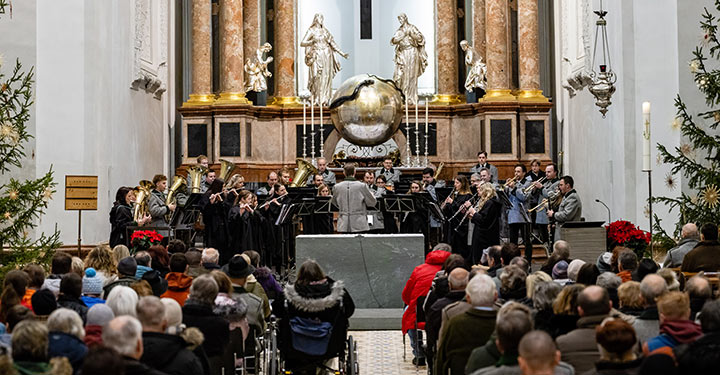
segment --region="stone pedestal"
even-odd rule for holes
[[[295,79],[295,25],[294,20],[295,0],[275,0],[275,44],[274,48],[275,52],[275,96],[271,105],[287,107],[303,106],[296,96]]]
[[[518,0],[518,44],[519,78],[520,90],[518,96],[518,101],[529,102],[546,102],[549,100],[543,96],[540,87],[539,60],[538,33],[538,0]]]
[[[211,36],[211,0],[192,0],[192,92],[184,106],[200,106],[209,105],[214,102],[214,97],[212,87]]]
[[[239,104],[250,104],[246,98],[244,86],[243,33],[243,0],[220,0],[220,67],[221,93],[215,105]]]
[[[437,34],[438,88],[438,93],[433,99],[432,104],[449,105],[458,104],[464,101],[457,89],[458,75],[458,68],[457,59],[458,53],[456,4],[455,0],[436,0],[437,12]]]
[[[508,64],[507,29],[506,25],[508,8],[507,0],[486,0],[486,15],[492,15],[486,18],[486,47],[487,69],[487,92],[483,99],[485,101],[516,101],[516,97],[511,94]]]

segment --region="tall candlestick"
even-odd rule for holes
[[[311,154],[312,162],[314,165],[315,159],[315,140],[314,119],[314,103],[315,101],[313,96],[311,96],[310,104],[311,106]]]
[[[426,97],[425,104],[425,136],[424,134],[425,141],[424,162],[424,166],[427,167],[429,163],[428,156],[428,144],[429,132],[429,128],[428,103],[429,97]]]
[[[305,99],[303,99],[303,124],[302,128],[303,150],[303,159],[306,159],[307,154],[306,153],[306,141],[307,137],[306,135],[307,119],[307,115],[306,111],[307,107],[307,103]]]
[[[319,137],[320,147],[320,157],[324,157],[324,137],[323,116],[323,104],[324,103],[320,102],[320,124],[319,133],[320,139]]]
[[[426,135],[429,134],[429,110],[428,99],[426,99],[425,104],[425,131]]]
[[[405,104],[406,130],[406,166],[411,166],[411,161],[410,136],[409,113],[408,101],[406,96]]]
[[[650,160],[651,156],[650,117],[650,109],[651,107],[650,102],[645,102],[642,104],[643,118],[643,171],[648,171],[652,170]]]
[[[419,102],[415,102],[415,145],[416,159],[415,157],[416,166],[420,166],[420,162],[419,135],[419,127],[418,108]]]

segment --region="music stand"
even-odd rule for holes
[[[339,208],[335,205],[331,203],[331,197],[327,196],[316,196],[314,202],[313,213],[320,214],[338,212]]]
[[[304,198],[300,198],[300,202],[298,203],[299,207],[297,215],[302,216],[307,216],[313,214],[315,207],[315,198],[308,198],[302,197]]]
[[[382,203],[381,208],[384,212],[395,213],[400,213],[415,212],[415,201],[411,195],[403,194],[396,194],[398,195],[383,198],[379,198]]]

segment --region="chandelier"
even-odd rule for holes
[[[605,17],[608,13],[602,9],[602,0],[600,2],[600,10],[593,12],[599,17],[596,23],[596,28],[592,67],[592,71],[590,75],[592,82],[590,85],[589,90],[596,99],[596,105],[601,109],[599,109],[604,119],[611,103],[611,97],[617,88],[614,85],[617,79],[616,74],[612,71],[609,53],[609,47],[606,28],[607,24]],[[599,70],[596,72],[596,61],[598,58],[597,47],[598,49],[598,35],[601,38],[602,60],[599,65]]]

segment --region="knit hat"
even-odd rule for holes
[[[155,270],[151,270],[144,273],[141,279],[147,281],[150,285],[153,291],[153,295],[159,297],[166,292],[168,288],[168,284],[167,280],[162,277],[159,271]]]
[[[136,260],[132,257],[126,257],[119,261],[117,268],[120,275],[130,276],[134,277],[136,273],[137,267]]]
[[[34,313],[39,316],[46,316],[51,314],[57,308],[57,304],[54,293],[48,289],[40,289],[33,294],[31,298],[31,302],[33,309]]]
[[[571,261],[568,266],[567,269],[567,275],[570,280],[577,281],[577,277],[580,269],[586,262],[582,260],[578,259],[574,259],[576,260]]]
[[[85,295],[99,295],[102,293],[103,285],[103,281],[97,274],[96,269],[90,267],[85,270],[85,275],[82,281],[82,293]]]
[[[560,279],[567,279],[568,277],[567,271],[568,267],[568,263],[564,260],[562,260],[555,264],[552,271],[552,276],[553,280]]]
[[[99,303],[94,305],[88,310],[87,315],[87,321],[86,325],[94,325],[103,326],[114,318],[114,313],[110,307],[103,303]]]

